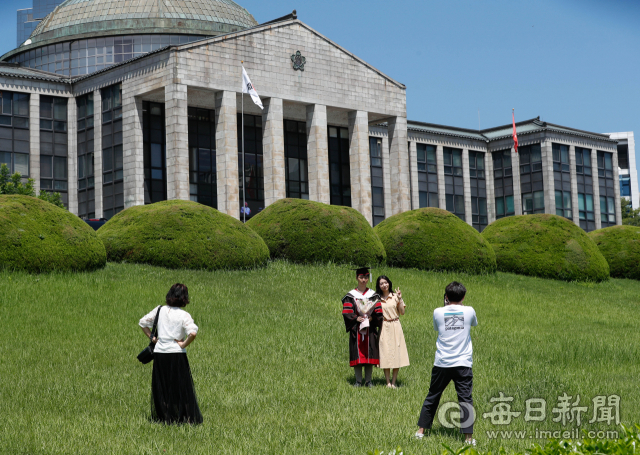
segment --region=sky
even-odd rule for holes
[[[300,20],[407,87],[407,118],[411,120],[475,129],[503,125],[511,122],[511,108],[515,109],[516,122],[540,116],[544,121],[595,132],[633,131],[640,138],[640,2],[633,0],[419,0],[315,0],[281,0],[274,2],[259,0],[238,0],[261,23],[287,14],[296,9]],[[15,48],[16,36],[16,9],[31,7],[31,0],[0,0],[0,54]],[[640,140],[636,141],[636,163],[640,163]]]

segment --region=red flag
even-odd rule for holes
[[[517,153],[518,151],[518,140],[516,130],[515,120],[514,116],[514,112],[512,110],[513,129],[513,136],[515,152]]]

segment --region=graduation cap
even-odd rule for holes
[[[352,269],[356,271],[356,275],[369,275],[369,281],[371,281],[370,267],[359,267],[359,268]]]

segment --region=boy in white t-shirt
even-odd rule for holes
[[[461,420],[461,432],[465,434],[466,442],[475,446],[476,442],[473,438],[473,423],[474,419],[472,393],[473,380],[472,369],[472,344],[470,334],[470,326],[477,326],[477,319],[473,307],[462,305],[467,289],[461,284],[454,281],[447,286],[445,292],[445,306],[434,310],[433,321],[434,327],[439,333],[436,343],[437,347],[429,391],[423,405],[418,423],[419,429],[415,436],[420,440],[424,435],[425,429],[430,429],[442,394],[449,383],[453,379],[462,413]]]

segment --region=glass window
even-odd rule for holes
[[[0,161],[8,166],[11,173],[20,173],[24,179],[29,178],[29,155],[30,151],[29,120],[29,94],[0,91],[0,108],[3,112],[0,116]]]
[[[190,196],[191,200],[217,209],[216,149],[215,136],[215,114],[213,110],[190,108],[188,110],[189,121],[188,125],[190,158]]]
[[[472,226],[480,232],[488,225],[486,190],[485,169],[485,153],[476,151],[469,151],[470,189],[471,194],[472,216]]]
[[[299,122],[291,120],[284,120],[285,163],[285,173],[286,193],[287,197],[296,198],[309,199],[308,178],[308,172],[306,122]]]
[[[574,219],[571,207],[571,179],[569,159],[569,145],[552,143],[552,155],[554,174],[555,195],[556,209],[556,214],[570,219]]]
[[[101,89],[102,105],[102,136],[101,141],[103,160],[102,178],[103,182],[103,217],[108,219],[124,209],[124,175],[122,125],[121,109],[115,105],[114,100],[120,97],[121,89],[121,83]],[[143,155],[145,182],[145,203],[148,203],[147,197],[148,181],[148,151],[149,147],[148,138],[148,128],[149,124],[148,111],[148,102],[143,102]],[[164,129],[164,116],[161,123]]]
[[[417,151],[418,185],[419,195],[419,207],[439,207],[438,185],[437,178],[437,174],[436,145],[416,143]]]
[[[496,209],[496,220],[503,217],[515,215],[513,189],[513,182],[511,156],[511,149],[492,153],[494,173],[494,186]]]
[[[448,147],[444,147],[443,151],[445,182],[445,190],[446,210],[456,215],[463,220],[465,220],[464,199],[464,187],[462,163],[462,150]]]
[[[601,224],[602,228],[616,225],[615,210],[613,202],[615,199],[615,186],[613,170],[613,153],[602,151],[597,151],[598,179],[601,207]],[[602,202],[605,201],[604,207],[607,210],[602,210],[603,207]],[[608,203],[610,199],[611,204]]]
[[[329,159],[330,199],[332,205],[336,205],[351,206],[350,162],[349,155],[349,138],[348,129],[339,127],[329,126]]]
[[[523,214],[545,213],[544,200],[544,193],[541,152],[541,144],[533,144],[531,145],[519,147],[520,169],[520,177],[523,206]]]
[[[61,193],[62,202],[68,207],[68,196],[67,192],[68,186],[67,164],[68,142],[66,107],[69,99],[57,97],[40,95],[40,143],[41,163],[48,158],[53,175],[49,172],[44,173],[41,166],[41,188]]]
[[[95,195],[94,162],[94,132],[93,109],[93,92],[76,98],[77,112],[77,135],[78,175],[78,216],[84,219],[91,218],[95,218]]]
[[[382,143],[382,138],[370,137],[370,166],[372,193],[372,215],[373,225],[375,226],[385,219],[384,189],[383,174]]]
[[[243,186],[242,175],[243,177],[242,138],[242,116],[238,113],[238,151],[240,215],[242,220],[250,218],[264,209],[264,186],[263,163],[262,136],[262,117],[244,114],[244,181],[245,207],[242,206]]]

